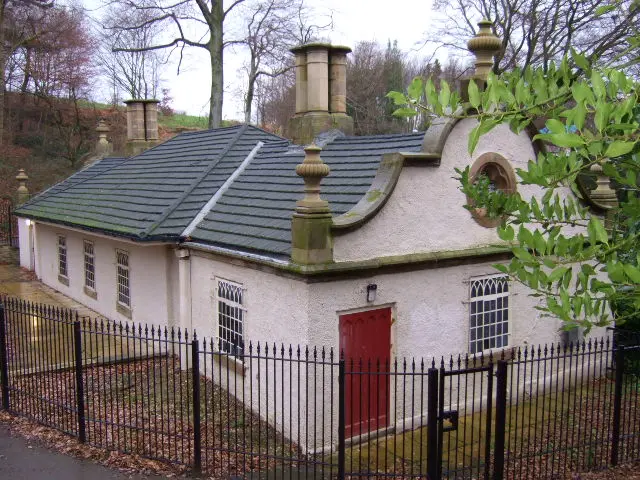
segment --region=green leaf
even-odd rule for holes
[[[603,5],[599,7],[595,10],[595,15],[596,17],[600,17],[612,11],[616,10],[617,7],[618,9],[618,5],[614,4],[606,4],[608,5]]]
[[[548,120],[547,120],[545,124],[546,127],[554,134],[562,134],[566,132],[566,127],[563,123],[556,119],[552,118]]]
[[[390,91],[390,92],[386,94],[386,97],[392,100],[395,106],[396,105],[405,105],[409,102],[408,101],[404,93],[396,91]]]
[[[397,109],[393,112],[393,116],[404,118],[405,117],[412,117],[417,115],[417,113],[415,109],[408,107],[404,107],[402,108]]]
[[[606,88],[603,80],[599,72],[594,70],[591,76],[591,80],[593,91],[598,99],[603,99],[606,95]]]
[[[559,147],[566,148],[572,148],[581,147],[585,145],[585,140],[580,136],[576,134],[567,132],[565,133],[557,134],[553,133],[547,134],[539,134],[534,137],[534,140],[539,140],[548,141]]]
[[[424,83],[421,77],[415,77],[410,84],[407,89],[408,94],[412,99],[419,100],[423,94]]]
[[[626,154],[632,151],[635,146],[636,142],[618,140],[611,143],[607,148],[605,152],[605,156],[612,158],[618,157]]]
[[[598,242],[606,244],[608,243],[608,235],[604,226],[600,220],[596,217],[592,217],[589,221],[587,229],[591,243],[594,244]]]
[[[501,239],[505,241],[511,241],[514,239],[515,233],[514,229],[511,225],[507,225],[505,226],[500,226],[498,229],[498,234]]]
[[[451,93],[448,83],[442,80],[441,85],[439,97],[439,101],[441,106],[444,107],[448,106],[450,101]]]
[[[513,254],[518,258],[524,261],[530,262],[534,260],[533,256],[525,249],[521,247],[514,247],[512,250]]]
[[[640,284],[640,269],[630,264],[624,264],[623,268],[624,272],[631,281],[636,284]]]
[[[473,79],[471,79],[468,87],[469,101],[472,106],[477,109],[481,103],[481,98],[480,93],[478,87]]]
[[[590,67],[589,63],[585,56],[580,54],[572,47],[571,50],[571,55],[572,59],[576,65],[584,71],[588,71]]]

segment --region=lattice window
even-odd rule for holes
[[[58,274],[64,278],[68,278],[67,248],[66,237],[58,235]]]
[[[128,308],[131,306],[130,289],[130,277],[129,256],[128,252],[120,250],[116,250],[117,270],[117,302],[122,305]]]
[[[243,304],[244,291],[242,285],[228,281],[219,279],[217,280],[216,295],[218,326],[217,345],[221,352],[229,353],[237,356],[242,354],[244,345],[244,328],[245,310]]]
[[[84,264],[85,282],[85,286],[89,289],[95,291],[95,262],[94,243],[90,241],[84,240]]]
[[[471,280],[470,287],[470,353],[474,354],[495,348],[507,347],[509,343],[509,285],[507,276],[495,275]]]

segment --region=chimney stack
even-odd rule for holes
[[[125,101],[127,108],[127,136],[126,153],[131,156],[136,155],[147,149],[152,147],[157,144],[159,139],[158,128],[158,110],[157,106],[160,101],[153,99],[133,99]]]
[[[288,127],[288,135],[295,144],[310,144],[318,134],[331,129],[338,129],[348,135],[353,134],[353,119],[346,114],[346,55],[351,52],[351,48],[321,43],[312,43],[292,48],[291,52],[295,54],[296,76],[296,114],[290,121]]]

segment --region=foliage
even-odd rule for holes
[[[533,137],[547,145],[536,158],[529,160],[527,169],[518,169],[519,184],[538,187],[540,194],[527,199],[519,193],[492,192],[487,181],[476,182],[470,175],[469,168],[459,172],[463,192],[471,199],[468,209],[483,208],[491,218],[502,218],[498,236],[511,247],[513,258],[508,265],[496,265],[497,269],[529,287],[544,300],[539,309],[562,320],[566,328],[602,326],[611,322],[610,307],[623,304],[627,310],[620,310],[615,322],[622,323],[640,309],[640,254],[638,248],[640,233],[640,149],[638,143],[640,120],[640,84],[619,70],[593,67],[585,56],[572,51],[571,59],[566,58],[558,65],[550,63],[546,69],[529,67],[498,75],[490,74],[483,90],[472,80],[468,88],[468,103],[463,103],[459,95],[444,81],[438,91],[432,81],[413,80],[406,93],[392,92],[388,94],[400,107],[396,114],[410,116],[422,109],[439,116],[477,119],[478,123],[469,136],[468,151],[473,154],[480,137],[504,122],[517,134],[545,120],[545,128]],[[619,207],[608,212],[605,219],[583,204],[591,195],[580,196],[581,175],[603,174],[618,187]],[[418,101],[424,93],[425,103]]]

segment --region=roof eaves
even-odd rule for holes
[[[43,198],[53,189],[57,187],[64,182],[69,182],[69,184],[64,188],[55,193],[57,194],[66,191],[70,188],[78,185],[96,177],[98,175],[109,171],[123,163],[126,159],[122,157],[115,157],[123,160],[119,162],[116,162],[110,167],[105,170],[101,170],[97,168],[99,164],[106,160],[114,161],[114,157],[106,157],[86,168],[80,170],[74,173],[65,179],[53,185],[35,196],[16,209],[16,213],[19,213],[20,208],[30,206],[36,203]],[[77,182],[70,182],[70,180],[79,175],[88,173],[86,172],[91,169],[96,170],[93,174]]]

